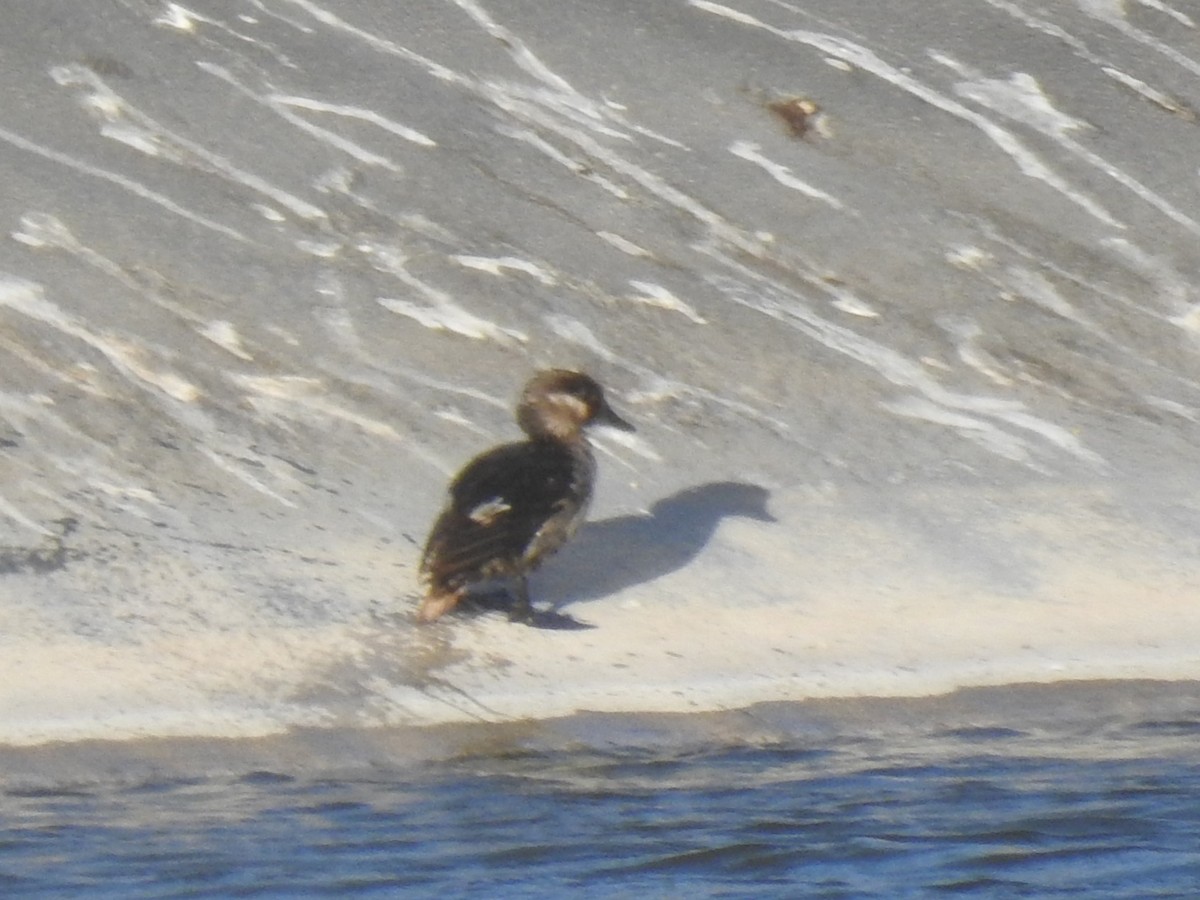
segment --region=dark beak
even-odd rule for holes
[[[634,426],[616,414],[606,402],[603,402],[594,419],[596,423],[610,426],[623,431],[632,432],[636,431]]]

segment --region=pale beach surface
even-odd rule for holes
[[[7,11],[0,53],[0,337],[0,744],[14,749],[53,741],[265,737],[300,729],[364,729],[541,719],[583,713],[703,713],[822,698],[923,697],[971,687],[1098,680],[1200,680],[1200,322],[1199,23],[1183,4],[961,0],[915,4],[676,0],[575,4],[554,15],[543,2],[240,0],[219,4],[42,1]],[[524,628],[493,612],[414,625],[419,549],[455,468],[493,443],[517,438],[512,399],[532,370],[550,365],[586,368],[639,431],[629,440],[598,433],[599,489],[589,525],[533,582],[547,621],[590,628]]]

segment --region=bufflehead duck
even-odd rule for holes
[[[591,499],[596,463],[583,429],[592,424],[604,424],[631,432],[635,428],[616,414],[607,403],[600,385],[586,374],[562,369],[540,370],[524,387],[515,416],[528,439],[495,447],[472,459],[450,483],[448,503],[437,519],[426,542],[419,573],[426,592],[416,617],[421,622],[432,622],[450,610],[474,587],[491,582],[507,582],[513,601],[511,620],[531,622],[533,612],[528,595],[527,576],[547,557],[553,554],[573,535],[584,518]]]

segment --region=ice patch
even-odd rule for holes
[[[543,268],[530,261],[511,256],[495,258],[463,255],[456,255],[451,258],[464,267],[487,272],[496,276],[502,276],[505,270],[519,271],[531,276],[544,285],[550,286],[557,284],[557,279]]]
[[[643,304],[680,313],[696,324],[707,324],[707,320],[701,316],[688,304],[663,287],[653,283],[631,279],[628,284],[641,293],[629,295],[630,299]]]
[[[201,335],[218,346],[237,357],[250,362],[253,358],[245,349],[242,344],[241,339],[234,324],[226,320],[215,320],[197,330]]]
[[[297,249],[311,256],[322,259],[334,259],[341,251],[344,245],[338,240],[318,241],[301,239],[293,242]]]
[[[175,3],[168,3],[163,13],[153,20],[155,24],[172,28],[189,33],[195,31],[197,18],[191,11]]]
[[[879,318],[880,314],[864,301],[854,296],[847,295],[839,297],[832,301],[831,305],[839,310],[848,314],[870,319]]]
[[[957,94],[1016,121],[1029,125],[1038,131],[1060,140],[1073,131],[1090,127],[1086,122],[1061,112],[1053,106],[1038,81],[1027,73],[1015,72],[1007,80],[981,78],[956,85],[954,90]],[[965,68],[947,56],[942,54],[930,54],[934,60],[963,73]]]
[[[649,251],[619,235],[611,232],[603,231],[598,231],[597,236],[623,252],[631,256],[647,258],[653,256]]]
[[[961,269],[979,270],[991,265],[994,261],[994,257],[991,253],[975,246],[964,245],[951,248],[946,252],[945,257],[950,264]]]
[[[525,342],[529,339],[524,333],[513,329],[506,329],[466,311],[449,300],[430,306],[425,306],[401,299],[381,297],[376,300],[383,307],[393,312],[411,319],[432,330],[450,332],[477,340],[493,340],[506,345],[514,340]]]

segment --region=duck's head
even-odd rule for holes
[[[577,439],[584,428],[593,424],[602,424],[627,431],[634,431],[634,427],[616,414],[608,404],[600,385],[588,375],[575,371],[560,369],[542,370],[534,375],[525,386],[516,412],[518,424],[530,437],[563,440]]]

